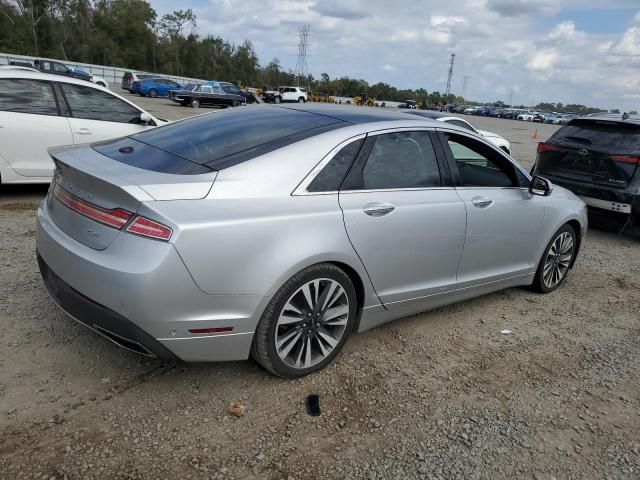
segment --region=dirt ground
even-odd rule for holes
[[[520,289],[512,289],[398,321],[351,338],[335,362],[319,373],[291,382],[268,375],[252,362],[167,365],[128,353],[72,321],[56,308],[41,284],[35,260],[34,212],[47,190],[43,187],[13,187],[0,189],[0,479],[6,479],[342,479],[515,479],[640,478],[640,238],[591,228],[575,267],[562,288],[547,296]],[[529,169],[535,155],[535,130],[543,140],[558,127],[467,116],[477,127],[497,132],[512,141],[515,158]],[[191,109],[170,105],[166,100],[142,100],[138,102],[168,119],[195,113]],[[305,413],[304,401],[308,394],[319,394],[322,415],[313,418]],[[228,415],[229,402],[240,402],[247,410],[240,419]]]

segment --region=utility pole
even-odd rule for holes
[[[509,103],[509,107],[513,107],[513,95],[514,91],[512,87],[510,91]]]
[[[453,70],[456,53],[452,53],[450,59],[450,65],[448,74],[448,78],[445,93],[445,103],[447,103],[448,102],[448,98],[450,94],[452,75],[453,77]]]
[[[468,80],[470,77],[467,75],[463,77],[462,92],[462,98],[466,100],[466,92]]]
[[[303,25],[299,30],[298,35],[299,39],[298,48],[298,57],[294,73],[297,81],[297,86],[306,86],[308,92],[310,90],[309,77],[307,61],[309,44],[308,42],[310,29],[310,25]]]

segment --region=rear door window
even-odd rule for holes
[[[415,132],[397,132],[379,135],[371,138],[373,143],[365,163],[361,166],[354,165],[342,189],[348,190],[368,190],[391,189],[422,188],[440,187],[442,184],[435,152],[429,134],[423,130]]]
[[[0,79],[0,111],[46,115],[58,115],[58,109],[55,97],[50,83],[42,81],[25,79]]]
[[[71,115],[75,118],[123,123],[139,123],[140,116],[141,112],[129,104],[110,94],[90,87],[80,85],[61,83],[60,85],[69,105]]]

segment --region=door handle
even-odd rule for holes
[[[363,208],[364,213],[370,216],[375,217],[379,217],[384,216],[394,211],[396,207],[394,205],[387,203],[374,202],[372,203],[366,204]]]
[[[80,128],[75,131],[75,133],[83,135],[87,135],[92,134],[92,131],[90,129],[86,128]]]
[[[481,197],[476,197],[471,200],[471,201],[474,206],[480,208],[486,208],[490,206],[494,203],[493,200],[487,198]]]

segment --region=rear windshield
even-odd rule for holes
[[[160,128],[148,130],[128,137],[136,142],[166,152],[168,157],[177,157],[212,170],[218,170],[232,166],[318,134],[348,125],[348,123],[331,117],[285,108],[262,106],[264,107],[243,107],[219,113],[208,114],[180,121]],[[94,149],[115,159],[136,166],[133,152],[123,155],[109,155],[115,150],[109,148],[110,143],[123,142],[119,140],[94,146]],[[164,167],[151,168],[147,165],[139,167],[161,171],[157,168],[166,168],[166,163]],[[115,151],[120,151],[125,145],[120,143]],[[132,145],[135,151],[139,146]]]
[[[551,137],[550,141],[555,144],[579,146],[608,153],[640,154],[640,125],[629,123],[601,120],[575,120],[559,130]]]

